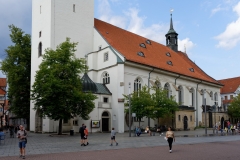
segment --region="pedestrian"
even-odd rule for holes
[[[117,147],[118,143],[116,141],[116,130],[115,132],[114,128],[112,128],[111,133],[111,145],[110,146],[114,145],[113,144],[113,140],[116,144]]]
[[[151,132],[149,128],[149,126],[147,126],[145,130],[145,134],[146,133],[150,134],[148,135],[151,136]]]
[[[83,123],[81,128],[80,126],[79,132],[81,137],[81,143],[80,141],[81,145],[82,146],[86,146],[85,141],[85,137],[83,136],[85,136],[84,132],[85,128],[85,126]]]
[[[173,139],[175,143],[175,138],[174,133],[171,129],[171,127],[169,127],[167,133],[166,131],[166,136],[169,146],[169,153],[173,152],[172,151],[172,147]]]
[[[22,125],[19,126],[20,129],[17,133],[19,141],[20,154],[20,158],[25,159],[25,155],[26,149],[25,151],[26,145],[27,140],[26,142],[27,138],[26,140],[27,137],[27,133],[26,131]]]
[[[87,126],[85,126],[84,133],[85,137],[84,135],[85,139],[84,140],[87,146],[89,144],[88,141],[88,131]]]

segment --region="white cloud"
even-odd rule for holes
[[[169,23],[166,24],[160,23],[153,24],[149,26],[145,26],[144,23],[147,18],[147,17],[143,16],[139,16],[139,10],[135,8],[130,8],[126,11],[124,11],[122,16],[116,16],[111,9],[111,7],[109,3],[109,0],[100,0],[100,5],[98,6],[100,17],[101,20],[105,21],[114,25],[122,28],[134,33],[150,39],[160,43],[165,44],[166,43],[165,36],[169,28]],[[188,51],[192,49],[195,45],[189,38],[184,38],[186,39],[180,40],[178,42],[179,50],[184,51],[184,43],[186,46]]]
[[[211,10],[211,16],[212,16],[218,12],[220,11],[227,10],[227,8],[225,7],[221,7],[221,5],[220,3],[217,7]]]
[[[237,20],[228,24],[224,32],[215,37],[215,39],[217,39],[219,41],[217,45],[218,48],[225,48],[230,49],[236,46],[240,41],[240,2],[238,2],[238,3],[233,9],[233,11],[237,13],[239,17],[238,18]]]
[[[195,44],[188,38],[186,38],[182,40],[178,40],[178,50],[184,52],[185,52],[185,46],[186,48],[186,53],[190,53],[188,51],[192,49],[196,44]]]

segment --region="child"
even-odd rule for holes
[[[118,144],[115,139],[116,132],[115,132],[114,128],[112,128],[111,133],[111,145],[110,146],[114,145],[113,144],[112,145],[113,141],[115,141],[117,147]]]

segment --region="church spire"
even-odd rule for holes
[[[167,46],[173,50],[177,52],[178,50],[178,41],[177,43],[178,39],[178,35],[176,31],[175,31],[173,27],[172,16],[172,11],[174,10],[171,10],[171,12],[170,17],[171,15],[170,22],[170,28],[167,34],[165,35],[166,39],[166,46]]]

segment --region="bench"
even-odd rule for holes
[[[3,140],[5,145],[5,135],[0,135],[0,146]]]

